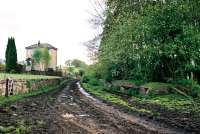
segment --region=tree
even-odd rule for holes
[[[97,63],[98,59],[98,51],[101,38],[101,37],[100,33],[99,35],[95,36],[93,39],[86,42],[83,44],[87,47],[88,51],[88,55],[90,59],[93,63]]]
[[[172,0],[156,0],[158,1],[136,0],[125,1],[123,0],[107,0],[105,14],[106,18],[104,24],[100,45],[98,52],[98,62],[103,72],[102,74],[113,74],[107,76],[113,79],[142,79],[146,81],[165,81],[186,78],[187,74],[190,73],[192,79],[192,72],[200,70],[200,57],[200,31],[200,14],[199,10],[200,2],[197,0],[193,0],[189,1],[183,0],[176,1]]]
[[[11,38],[8,38],[8,41],[6,51],[5,58],[6,56],[6,72],[16,71],[17,67],[17,52],[15,44],[15,40],[12,36]]]
[[[42,58],[42,53],[40,49],[35,49],[37,50],[34,50],[33,54],[33,58],[34,64],[39,64],[40,66],[40,70],[42,70],[41,62]]]
[[[72,60],[66,60],[65,64],[67,68],[68,67],[71,67]]]
[[[42,55],[42,59],[44,64],[45,69],[47,69],[49,65],[51,58],[51,56],[50,56],[48,48],[44,48]]]
[[[76,59],[74,59],[71,63],[71,65],[75,66],[73,67],[81,68],[85,68],[87,66],[86,63],[80,60]]]
[[[34,50],[33,55],[33,60],[35,64],[39,64],[40,68],[40,70],[45,69],[45,71],[48,67],[50,63],[51,57],[49,53],[49,52],[48,48],[43,48],[45,49],[41,48],[37,48],[39,49]]]

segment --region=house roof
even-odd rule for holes
[[[41,48],[46,48],[53,49],[57,50],[58,49],[50,44],[46,43],[42,43],[38,42],[39,43],[31,45],[27,47],[26,48],[26,49],[30,49]]]

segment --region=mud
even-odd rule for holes
[[[181,134],[186,132],[170,127],[164,127],[154,122],[149,121],[127,113],[123,112],[116,107],[106,103],[89,98],[80,92],[78,86],[75,81],[71,81],[65,88],[56,90],[49,93],[39,95],[32,97],[26,98],[15,103],[10,105],[6,106],[0,108],[0,126],[8,128],[10,126],[12,126],[16,129],[11,129],[8,133],[15,134],[18,130],[20,133],[35,134],[79,134],[143,134],[153,134],[168,133]]]

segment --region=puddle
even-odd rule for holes
[[[74,118],[74,115],[72,114],[66,113],[61,116],[66,119],[70,119]]]
[[[69,103],[70,106],[76,106],[78,104],[74,103]]]
[[[89,115],[85,114],[81,114],[76,116],[80,117],[89,117]]]
[[[68,96],[62,96],[62,98],[68,98]]]
[[[80,92],[83,94],[87,97],[98,103],[99,103],[101,102],[93,97],[82,88],[79,82],[77,82],[78,87]]]

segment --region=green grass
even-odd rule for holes
[[[111,82],[114,84],[119,85],[120,83],[133,84],[139,86],[145,83],[142,81],[136,80],[138,81],[134,80],[116,80]]]
[[[52,76],[38,75],[24,74],[14,74],[4,73],[0,73],[0,79],[5,79],[6,77],[10,77],[16,79],[49,79],[60,78],[56,76]]]
[[[132,110],[140,113],[144,113],[153,114],[152,111],[145,109],[141,108],[139,109],[133,106],[129,105],[129,103],[121,98],[121,97],[114,94],[108,92],[102,89],[104,88],[101,86],[93,86],[86,83],[82,83],[83,88],[88,92],[102,99],[113,103],[116,104],[127,107],[128,108]]]
[[[192,99],[190,99],[186,97],[176,94],[164,94],[166,95],[161,95],[147,96],[139,97],[141,98],[133,96],[132,98],[142,104],[153,104],[161,106],[167,108],[169,110],[174,110],[185,111],[189,111],[193,109],[196,102]],[[197,107],[196,107],[197,109],[199,108]]]
[[[153,89],[166,88],[173,87],[175,85],[167,83],[153,82],[148,83],[144,84],[144,87],[151,89]]]
[[[145,83],[142,81],[128,80],[116,80],[111,82],[115,85],[124,84],[122,83],[127,84],[131,84],[138,85],[138,86],[142,85],[146,88],[153,89],[163,88],[174,87],[174,85],[169,83],[154,82]]]
[[[183,113],[193,113],[198,114],[200,111],[200,103],[191,97],[191,98],[186,97],[178,94],[172,94],[174,93],[169,94],[157,95],[153,94],[149,95],[133,95],[131,98],[135,105],[131,104],[125,99],[121,98],[121,97],[114,93],[109,92],[109,89],[105,90],[105,87],[101,86],[95,86],[91,85],[88,83],[83,83],[82,86],[90,93],[96,96],[102,98],[100,99],[106,100],[113,103],[127,107],[137,112],[142,113],[146,113],[156,115],[156,116],[159,115],[158,111],[156,111],[153,109],[151,109],[151,105],[156,105],[163,108],[167,110],[180,112],[180,114]],[[157,83],[153,82],[155,83],[149,83],[145,85],[147,87],[153,89],[164,87],[174,86],[171,84],[161,83]],[[145,105],[149,105],[148,107],[144,108],[137,108],[139,107]]]
[[[0,99],[0,106],[9,104],[22,99],[28,97],[38,95],[44,93],[46,93],[59,88],[65,84],[67,80],[65,80],[60,83],[61,84],[55,83],[48,86],[45,86],[39,89],[34,90],[26,93],[23,93],[12,96],[7,97],[1,96]]]

